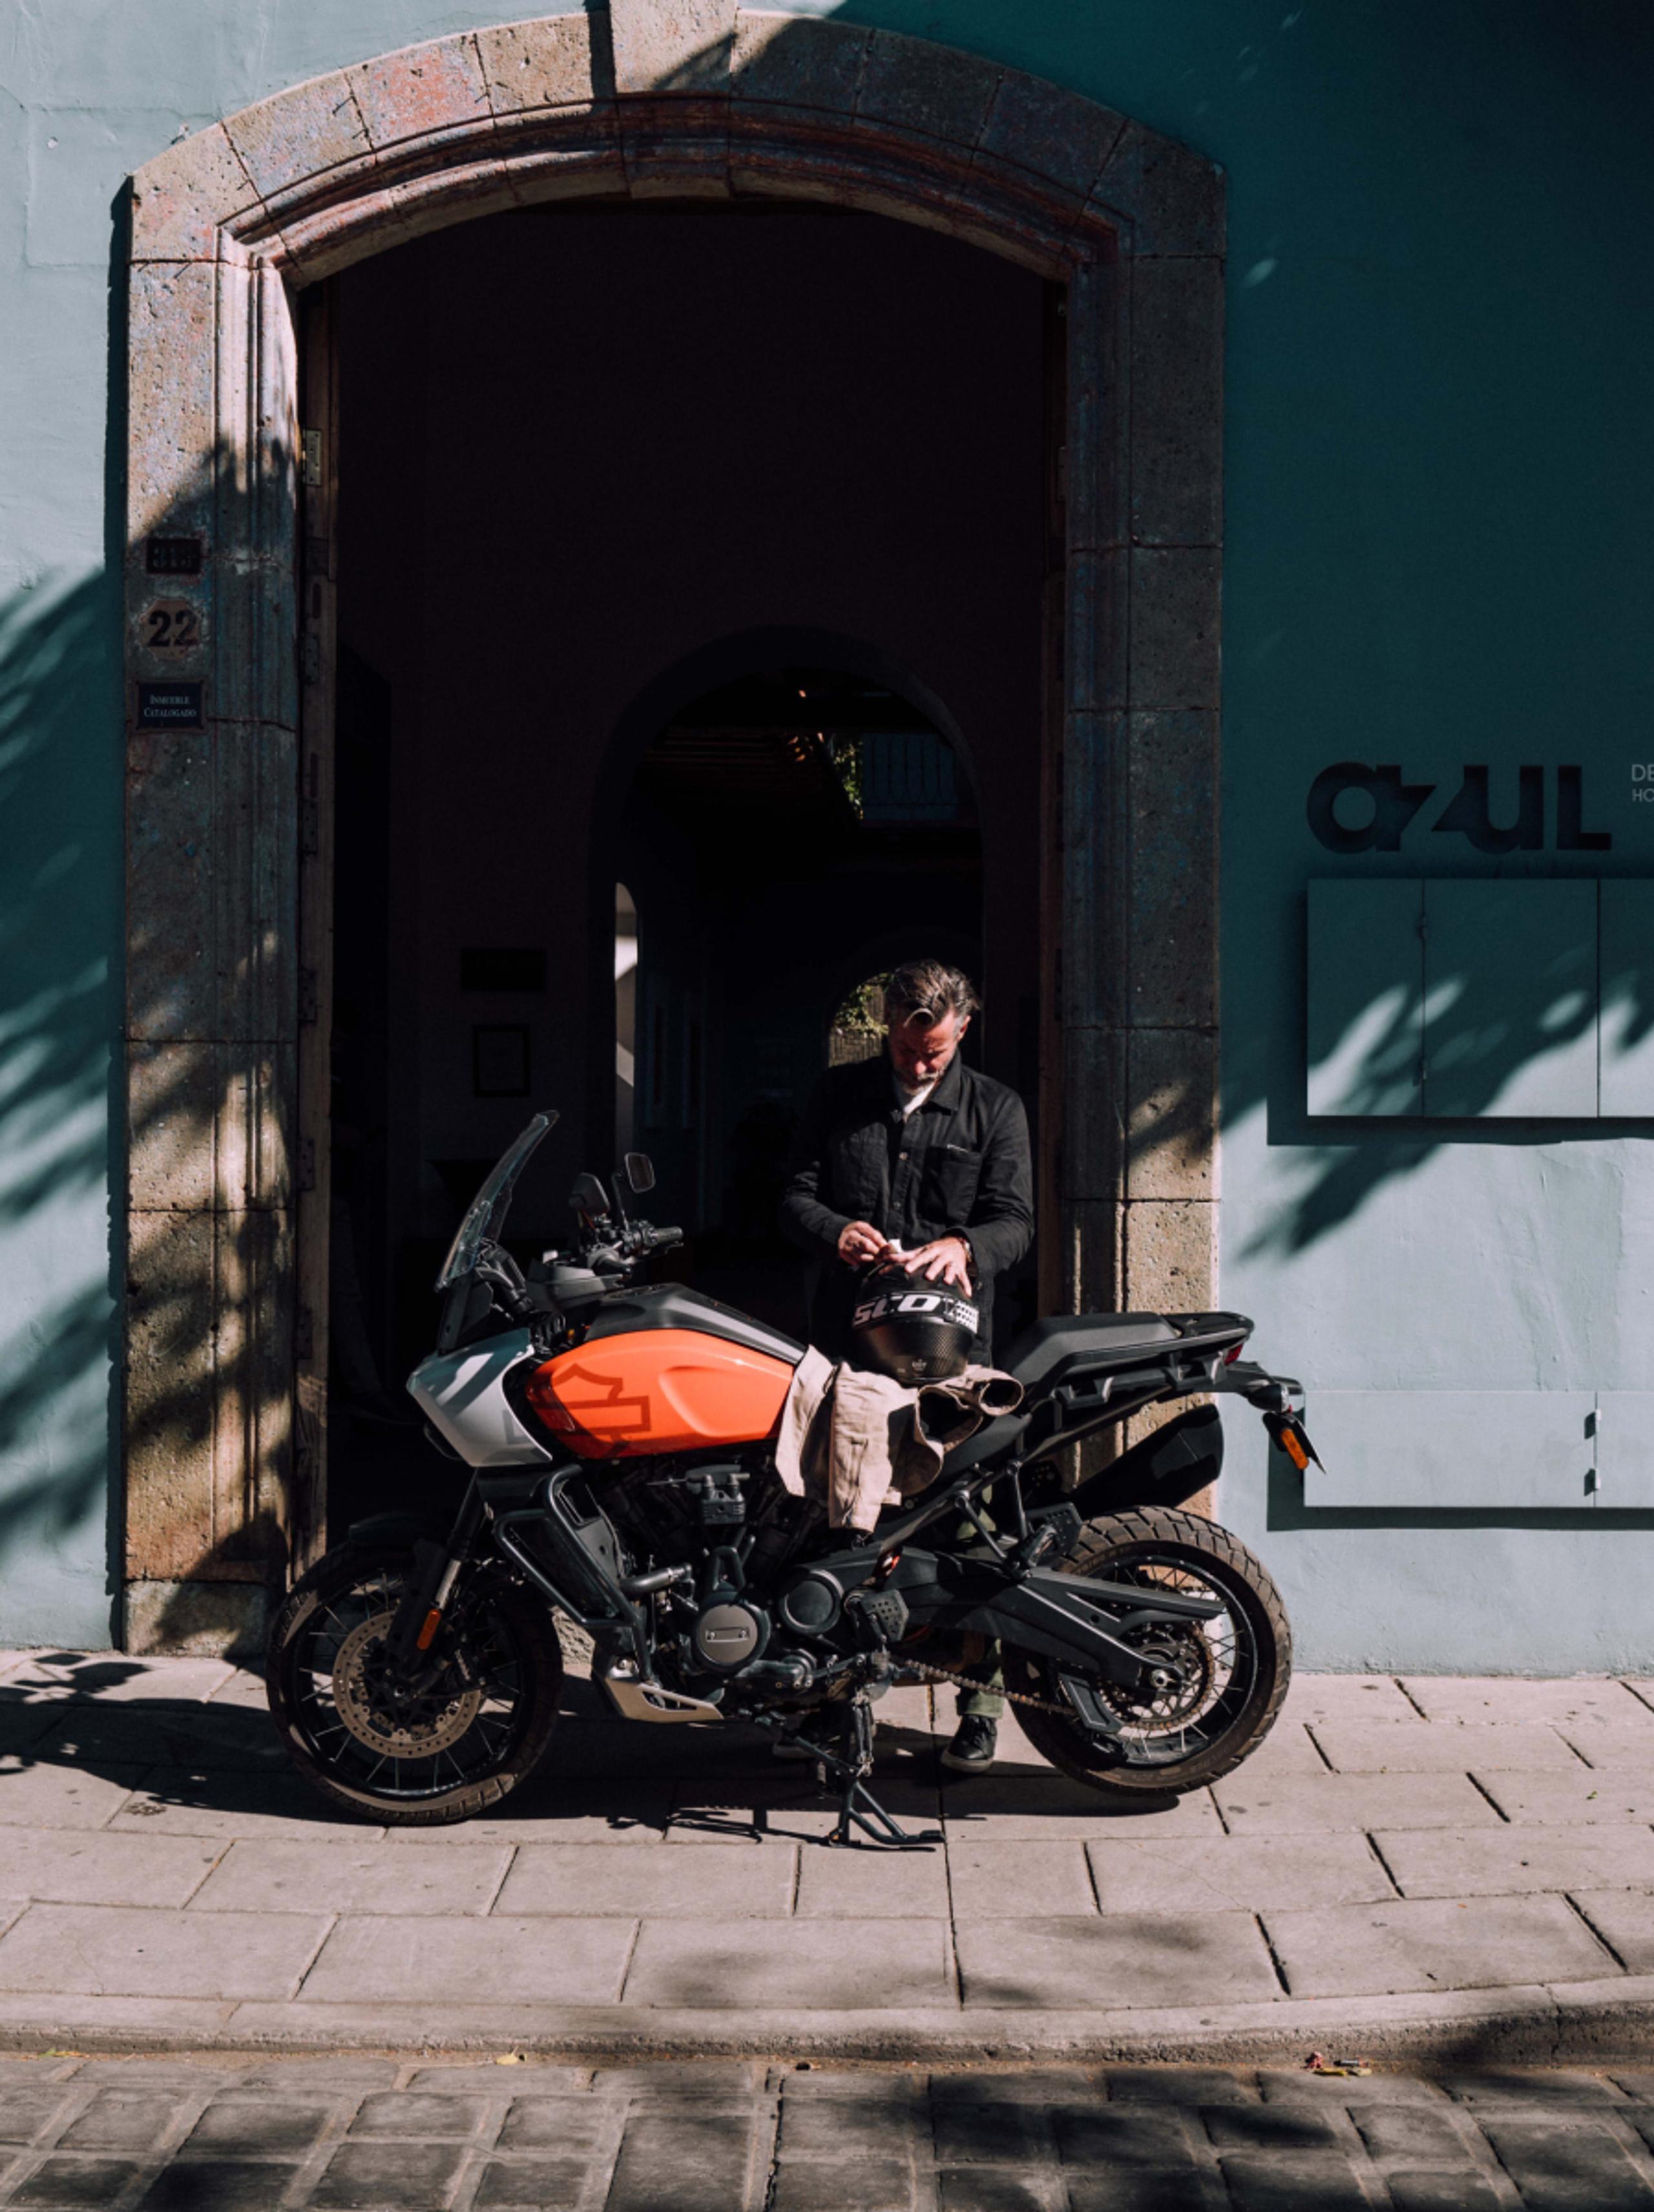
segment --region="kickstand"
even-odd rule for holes
[[[858,1828],[879,1847],[899,1849],[927,1848],[944,1841],[940,1829],[907,1832],[873,1795],[864,1781],[872,1768],[873,1726],[870,1701],[859,1692],[847,1708],[841,1734],[841,1746],[838,1755],[823,1754],[819,1764],[823,1787],[839,1786],[840,1792],[839,1820],[827,1839],[830,1845],[851,1845],[855,1841],[851,1828]]]

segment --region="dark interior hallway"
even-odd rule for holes
[[[610,1167],[615,1132],[615,885],[637,906],[633,1133],[658,1158],[660,1217],[686,1223],[708,1285],[797,1320],[795,1282],[766,1224],[792,1114],[824,1061],[832,1011],[862,976],[925,949],[964,960],[983,981],[982,1064],[1035,1100],[1044,479],[1044,287],[1031,275],[938,234],[869,216],[757,209],[529,211],[451,229],[361,264],[341,280],[340,752],[336,929],[335,1263],[333,1518],[338,1524],[378,1495],[372,1427],[349,1416],[376,1374],[392,1403],[430,1328],[430,1278],[468,1191],[536,1105],[563,1115],[512,1222],[529,1245],[556,1240],[573,1173]]]

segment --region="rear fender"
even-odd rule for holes
[[[1130,1448],[1076,1488],[1067,1499],[1087,1522],[1142,1505],[1175,1507],[1217,1480],[1223,1461],[1224,1437],[1218,1407],[1209,1405],[1185,1412]]]

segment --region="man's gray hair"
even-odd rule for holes
[[[885,988],[884,1008],[887,1023],[891,1027],[918,1022],[926,1029],[934,1026],[952,1013],[963,1021],[979,1007],[981,1001],[973,983],[961,970],[934,960],[906,963],[892,972]]]

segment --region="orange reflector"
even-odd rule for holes
[[[1286,1451],[1300,1472],[1306,1472],[1309,1463],[1308,1455],[1295,1431],[1289,1427],[1282,1429],[1281,1440]]]
[[[422,1652],[427,1650],[433,1640],[442,1619],[441,1608],[433,1607],[427,1614],[416,1639],[416,1648]]]

